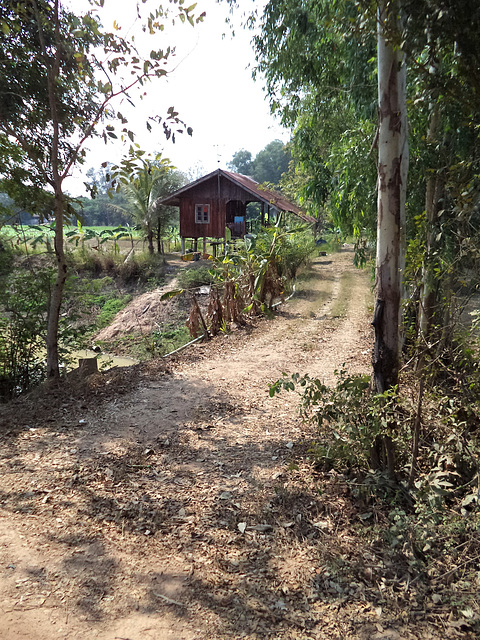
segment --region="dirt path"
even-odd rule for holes
[[[326,488],[305,457],[314,433],[299,419],[295,394],[268,398],[268,384],[287,372],[307,372],[332,384],[334,370],[345,363],[351,372],[370,370],[369,273],[354,270],[351,251],[330,257],[317,259],[313,267],[317,275],[301,284],[297,295],[275,318],[194,347],[169,365],[170,372],[158,367],[137,368],[70,397],[52,393],[10,408],[3,417],[0,493],[0,639],[9,640],[99,639],[104,640],[233,640],[239,638],[329,638],[434,638],[427,630],[412,632],[402,625],[401,611],[381,612],[374,570],[361,568],[344,580],[341,568],[346,562],[372,565],[372,551],[363,549],[353,530],[357,517],[345,500],[343,484],[332,482]]]

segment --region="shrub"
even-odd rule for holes
[[[314,238],[310,232],[303,232],[299,233],[292,233],[286,239],[281,254],[282,260],[280,263],[280,272],[284,270],[287,278],[293,280],[297,277],[298,269],[303,265],[307,264],[310,258],[316,250]],[[283,263],[286,267],[283,269]]]
[[[0,235],[0,279],[5,276],[11,273],[13,267],[14,253],[10,244],[7,240]]]
[[[197,288],[203,285],[208,285],[214,282],[214,276],[210,267],[201,266],[199,267],[194,267],[186,268],[179,273],[178,280],[179,284],[182,289],[192,289]]]
[[[191,339],[188,330],[186,326],[176,327],[172,327],[161,330],[155,331],[150,335],[150,344],[147,350],[156,356],[162,356],[186,344]]]
[[[396,388],[381,394],[371,392],[370,375],[350,375],[344,370],[334,372],[337,376],[337,385],[332,388],[325,386],[320,380],[297,374],[279,380],[270,387],[270,396],[274,395],[282,390],[292,391],[301,388],[301,412],[305,420],[312,422],[316,425],[318,437],[310,451],[322,468],[342,470],[353,468],[367,470],[371,467],[371,453],[378,438],[388,437],[395,441],[408,439],[405,429],[405,413],[409,411],[405,406],[405,401],[399,397]]]
[[[127,295],[116,298],[112,298],[105,301],[97,318],[96,322],[97,328],[102,329],[110,324],[117,313],[123,309],[131,300],[133,296]]]
[[[46,364],[44,360],[47,306],[53,270],[49,268],[38,268],[34,271],[23,271],[12,274],[5,283],[0,295],[0,305],[2,310],[0,314],[0,393],[3,400],[7,400],[31,388],[42,380],[46,371]],[[65,328],[62,323],[60,331]]]

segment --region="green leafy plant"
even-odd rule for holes
[[[113,298],[106,301],[103,305],[95,323],[99,329],[106,327],[111,323],[116,314],[124,308],[131,300],[132,298],[129,294],[118,298]]]
[[[281,379],[270,386],[270,393],[272,397],[283,390],[294,391],[299,388],[301,392],[301,414],[305,420],[313,421],[317,425],[319,438],[312,447],[312,452],[320,465],[325,468],[352,466],[368,467],[370,450],[376,437],[388,429],[389,414],[393,409],[395,394],[391,392],[378,396],[370,392],[370,379],[367,375],[350,376],[343,370],[336,373],[338,380],[336,385],[333,389],[326,386],[319,380],[297,374]]]
[[[194,289],[204,285],[209,285],[214,282],[215,278],[210,267],[201,266],[199,267],[187,267],[179,273],[178,282],[182,289]]]
[[[52,280],[53,270],[47,267],[13,272],[4,283],[5,287],[0,295],[0,395],[3,400],[7,400],[31,388],[40,382],[45,376],[44,344],[46,324],[47,302]],[[65,324],[61,323],[64,330]]]

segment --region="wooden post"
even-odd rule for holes
[[[181,240],[181,251],[182,255],[185,255],[185,238],[182,237]]]
[[[203,240],[203,254],[204,256],[207,252],[206,249],[207,239],[204,235]]]
[[[198,239],[196,237],[194,240],[193,251],[196,252],[197,252],[198,243]]]

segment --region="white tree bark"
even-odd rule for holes
[[[376,279],[376,304],[373,324],[375,328],[375,347],[373,360],[375,387],[378,392],[382,392],[397,384],[400,357],[401,335],[400,325],[403,275],[405,255],[405,206],[408,165],[408,148],[406,102],[406,67],[404,55],[399,45],[401,39],[400,2],[379,1],[378,22],[378,95],[379,105],[378,166],[378,204]]]

